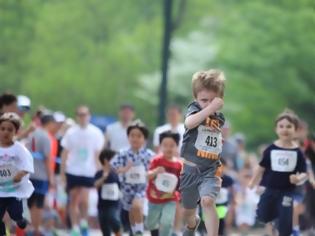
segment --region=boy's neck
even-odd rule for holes
[[[3,147],[4,148],[12,146],[14,143],[12,140],[10,143],[0,143],[0,147]]]
[[[280,139],[276,140],[275,144],[280,147],[285,148],[291,148],[296,147],[296,145],[293,140],[283,140]]]
[[[173,161],[173,156],[167,156],[163,154],[164,158],[165,159],[169,161]]]

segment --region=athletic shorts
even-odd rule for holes
[[[37,206],[36,207],[41,209],[44,208],[45,199],[45,195],[43,194],[38,193],[34,192],[33,193],[29,199],[27,200],[27,204],[29,208],[32,208],[33,206]]]
[[[66,174],[66,180],[67,184],[66,188],[67,192],[74,188],[79,187],[83,187],[90,188],[94,186],[94,179],[93,177],[79,176],[68,174]]]
[[[219,193],[221,186],[222,181],[220,177],[216,174],[220,172],[220,166],[206,169],[207,170],[201,170],[200,167],[195,167],[184,164],[183,171],[180,177],[180,185],[179,190],[180,188],[182,204],[185,209],[195,209],[200,201],[201,197],[205,197],[208,196],[215,199]]]

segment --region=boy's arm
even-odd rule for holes
[[[293,184],[297,185],[301,185],[307,181],[308,179],[308,174],[306,173],[299,173],[291,175],[290,176],[290,182]]]
[[[223,99],[217,97],[213,99],[213,100],[208,106],[198,112],[188,116],[185,120],[185,127],[188,129],[192,129],[196,127],[202,123],[209,115],[213,114],[217,111],[222,108],[224,103]]]
[[[96,188],[100,188],[106,179],[108,178],[109,172],[103,172],[102,171],[103,175],[95,181],[94,185]]]
[[[258,186],[258,184],[262,177],[265,170],[265,168],[259,165],[255,171],[253,176],[250,182],[249,183],[248,187],[251,189],[253,189],[257,184]]]
[[[150,170],[149,169],[147,176],[149,180],[150,180],[156,177],[159,173],[163,173],[165,172],[165,168],[160,166],[154,169]]]
[[[28,174],[28,172],[23,170],[18,172],[17,173],[14,177],[13,180],[14,183],[17,183],[21,181],[24,176]]]
[[[66,179],[65,173],[66,169],[65,171],[66,167],[66,163],[68,156],[69,151],[67,149],[63,149],[61,154],[61,158],[60,173],[62,181],[65,183]]]

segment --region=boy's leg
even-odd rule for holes
[[[278,195],[277,193],[273,193],[271,190],[267,189],[266,189],[264,193],[261,196],[258,204],[256,213],[257,215],[257,219],[262,222],[264,223],[268,223],[273,221],[278,215]]]
[[[160,226],[160,223],[162,211],[162,206],[165,204],[154,204],[149,202],[149,208],[148,215],[146,219],[146,225],[147,229],[151,231],[156,230],[158,230]]]
[[[109,220],[111,212],[108,211],[108,209],[104,209],[100,210],[99,208],[98,213],[98,218],[101,231],[103,236],[110,236],[111,234],[111,230]]]
[[[141,234],[143,234],[144,229],[143,220],[143,199],[141,198],[135,197],[132,201],[131,207],[129,213],[130,221],[133,227],[134,227],[133,229],[134,233]]]
[[[20,198],[19,200],[15,198],[11,198],[10,201],[7,206],[7,210],[11,219],[15,221],[19,227],[19,228],[23,229],[26,228],[27,224],[27,222],[23,217],[23,206],[22,201]]]
[[[3,220],[4,215],[6,211],[6,207],[7,203],[6,198],[0,198],[0,236],[5,236],[6,234],[6,228],[4,223]]]
[[[199,187],[199,190],[201,198],[201,204],[203,212],[205,224],[207,232],[207,235],[211,235],[215,236],[218,235],[219,225],[219,221],[216,209],[215,200],[220,190],[222,181],[220,177],[211,177],[205,176],[202,182]]]
[[[176,202],[167,202],[169,203],[162,204],[162,210],[160,220],[160,235],[163,236],[170,236],[172,232],[173,224],[176,212]]]
[[[200,197],[197,184],[198,184],[199,180],[199,175],[200,174],[195,171],[199,169],[194,168],[184,165],[183,172],[180,178],[180,189],[182,201],[184,221],[186,225],[186,228],[183,234],[184,235],[194,235],[195,232],[200,222],[200,218],[196,215],[196,210]]]
[[[115,235],[121,234],[121,226],[120,215],[120,211],[119,207],[115,206],[108,208],[108,211],[110,215],[110,220],[109,222],[111,226],[112,231],[116,234]]]
[[[279,220],[278,225],[279,236],[286,236],[291,235],[292,231],[292,225],[293,205],[293,199],[291,195],[289,194],[285,194],[280,198],[278,209],[279,209],[278,220]]]

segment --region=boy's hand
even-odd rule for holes
[[[126,173],[133,165],[133,162],[129,160],[127,163],[126,167],[125,165],[125,169]]]
[[[156,175],[157,174],[166,172],[165,168],[160,166],[159,168],[158,166],[155,170]]]
[[[220,110],[223,106],[224,104],[224,102],[222,98],[216,97],[215,97],[209,105],[210,106],[216,111]]]
[[[295,184],[297,184],[299,181],[298,176],[295,174],[291,174],[289,178],[290,178],[290,183]]]
[[[13,182],[16,183],[20,182],[21,181],[23,176],[19,175],[17,175],[13,178]]]

